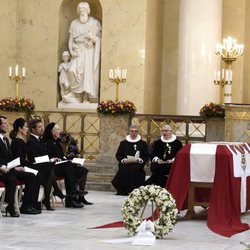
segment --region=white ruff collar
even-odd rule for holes
[[[137,142],[141,140],[141,136],[140,135],[136,135],[138,136],[134,139],[131,139],[130,135],[127,135],[126,138],[127,141],[130,142]]]
[[[166,138],[165,140],[163,136],[161,136],[161,141],[165,143],[169,143],[175,141],[176,139],[176,137],[173,133],[171,137],[171,138],[166,140]]]

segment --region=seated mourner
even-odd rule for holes
[[[146,183],[149,184],[153,184],[158,185],[162,187],[165,187],[166,181],[168,176],[170,172],[171,166],[174,161],[176,155],[178,151],[182,148],[182,144],[181,141],[177,140],[176,136],[172,133],[172,127],[169,125],[164,125],[162,129],[162,135],[159,139],[154,142],[153,150],[150,157],[151,161],[151,167],[150,167],[152,174],[152,176],[148,179]]]
[[[116,154],[116,158],[119,162],[118,167],[118,171],[113,180],[112,181],[113,186],[117,189],[117,195],[126,195],[135,189],[139,187],[145,183],[145,174],[144,167],[149,158],[147,146],[145,141],[141,140],[141,136],[138,133],[138,127],[132,124],[129,128],[129,135],[127,135],[125,140],[121,142],[118,149]]]

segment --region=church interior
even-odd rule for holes
[[[23,215],[16,219],[4,215],[4,197],[0,202],[2,210],[1,225],[1,249],[126,249],[131,248],[144,249],[146,246],[133,246],[127,240],[128,236],[125,227],[93,228],[98,226],[122,220],[121,208],[127,197],[115,195],[116,191],[111,182],[118,169],[116,154],[119,143],[127,138],[129,125],[137,126],[141,139],[145,141],[150,152],[154,141],[160,138],[164,124],[171,125],[174,134],[182,142],[183,148],[193,144],[202,145],[195,153],[210,163],[199,162],[207,176],[195,181],[193,175],[188,173],[190,185],[186,195],[180,204],[175,192],[179,218],[172,232],[157,241],[147,249],[250,249],[249,231],[244,229],[228,235],[212,230],[208,216],[215,218],[216,211],[231,215],[237,209],[237,223],[246,225],[250,224],[250,148],[249,144],[250,128],[250,35],[247,28],[250,23],[250,0],[67,0],[1,0],[0,17],[0,52],[2,59],[0,63],[1,90],[0,95],[0,115],[7,117],[10,131],[15,120],[20,117],[28,121],[32,119],[41,119],[44,127],[52,122],[58,124],[63,132],[73,136],[79,149],[79,155],[86,160],[84,164],[89,171],[86,186],[88,192],[87,199],[94,203],[91,207],[86,205],[81,209],[69,209],[58,199],[52,199],[55,210],[51,212],[44,209],[41,214],[35,216]],[[211,157],[206,159],[211,144],[215,146],[215,167],[211,170],[214,180],[223,174],[229,178],[225,198],[228,203],[213,203],[225,197],[218,191],[222,187],[205,178],[210,174]],[[89,40],[81,41],[81,9],[78,5],[83,2],[88,4],[83,6],[94,24],[89,29]],[[7,98],[23,98],[33,103],[32,111],[4,109]],[[195,200],[196,192],[192,188],[211,188],[211,203],[204,201],[190,201],[191,197]],[[167,187],[176,192],[186,186],[179,181],[175,186],[168,181]],[[223,115],[214,109],[212,114],[203,112],[211,104],[223,110]],[[114,106],[122,104],[121,111],[101,108],[109,102]],[[200,216],[189,218],[185,215],[190,207]],[[145,165],[146,179],[151,175],[150,160]],[[225,173],[217,172],[216,167],[226,161]],[[226,208],[224,213],[222,208],[231,202],[238,207]],[[88,73],[93,79],[89,85],[83,79],[87,79]],[[171,177],[182,180],[182,172],[178,178],[176,170]],[[238,195],[230,189],[230,185],[236,186]],[[232,177],[238,163],[240,171]],[[180,209],[185,202],[189,202],[184,211]],[[116,244],[106,241],[120,239]],[[74,21],[79,21],[80,25],[74,27]],[[149,217],[151,211],[147,208],[146,213]],[[130,110],[126,110],[126,106],[131,103]],[[236,154],[235,159],[227,153]],[[240,203],[233,202],[235,196]],[[203,144],[209,147],[203,151]],[[83,43],[87,46],[86,50],[82,48]],[[0,197],[3,192],[0,184]]]

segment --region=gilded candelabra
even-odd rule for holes
[[[215,50],[216,55],[220,56],[222,60],[225,64],[225,70],[224,68],[220,71],[215,72],[214,75],[214,84],[222,86],[224,89],[224,103],[229,103],[231,102],[232,92],[231,88],[232,82],[232,78],[233,74],[232,69],[232,64],[239,56],[243,54],[244,47],[245,46],[241,44],[237,44],[236,40],[229,36],[228,38],[224,39],[223,40],[223,44],[217,44],[216,47],[216,52]]]
[[[109,72],[109,81],[116,84],[116,99],[114,100],[118,101],[119,99],[119,85],[120,83],[124,83],[126,82],[127,70],[128,69],[122,69],[122,70],[118,68],[114,69],[116,70],[110,69]]]
[[[25,70],[26,70],[23,66],[22,71],[22,76],[19,75],[19,67],[20,66],[16,65],[15,69],[15,73],[16,74],[12,75],[12,67],[9,67],[9,79],[11,80],[15,80],[16,86],[16,97],[20,96],[19,95],[19,81],[23,81],[25,78]]]

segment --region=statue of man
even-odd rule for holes
[[[68,45],[71,56],[70,66],[68,71],[69,83],[71,92],[63,98],[65,102],[69,102],[76,97],[76,100],[79,100],[79,96],[81,96],[81,102],[89,102],[89,99],[97,99],[99,90],[99,71],[100,60],[101,38],[101,25],[99,21],[93,17],[89,16],[90,10],[89,4],[86,2],[80,2],[77,7],[77,12],[80,17],[72,21],[69,31],[70,35],[69,41]]]

